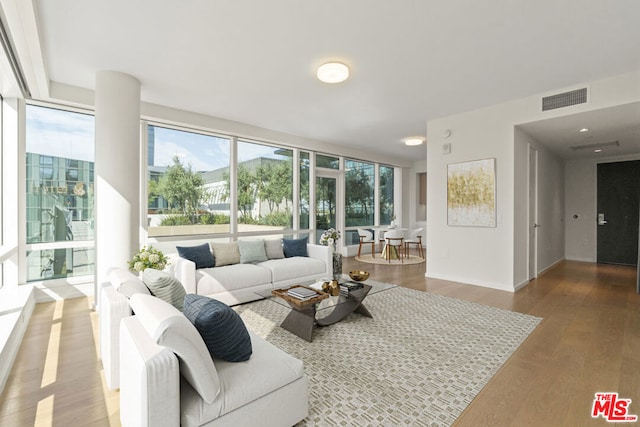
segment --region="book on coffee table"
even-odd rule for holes
[[[302,287],[296,287],[288,290],[287,293],[288,295],[301,300],[309,299],[318,296],[317,292],[311,289],[306,288]]]

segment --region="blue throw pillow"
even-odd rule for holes
[[[203,268],[215,267],[215,259],[211,251],[208,243],[204,243],[204,244],[196,246],[186,247],[176,246],[179,256],[195,263],[196,269]]]
[[[285,257],[293,257],[297,256],[304,257],[308,257],[307,248],[308,237],[298,239],[283,239],[283,249]]]
[[[212,357],[232,362],[239,362],[248,360],[252,354],[251,338],[241,318],[235,311],[225,304],[212,298],[194,294],[187,294],[184,299],[183,313],[194,325],[202,337]]]

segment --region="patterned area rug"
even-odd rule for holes
[[[448,426],[452,424],[500,367],[543,319],[459,300],[399,287],[367,297],[364,302],[374,319],[353,314],[337,324],[314,330],[313,342],[309,343],[278,327],[289,309],[272,301],[261,301],[236,307],[248,328],[304,362],[309,381],[310,414],[299,426],[400,426]]]

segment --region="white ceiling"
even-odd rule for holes
[[[321,2],[305,0],[185,0],[181,1],[127,0],[34,0],[45,71],[51,81],[92,89],[96,71],[109,69],[127,73],[141,80],[143,101],[201,113],[326,142],[347,145],[408,160],[417,160],[426,156],[424,147],[407,147],[402,144],[404,137],[425,136],[427,120],[640,69],[640,3],[636,0],[597,1],[589,0],[436,1],[432,0],[325,0]],[[351,68],[351,78],[342,84],[328,85],[315,79],[315,68],[327,60],[340,60]],[[542,124],[528,128],[530,132],[547,132]]]

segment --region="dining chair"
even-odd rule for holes
[[[423,247],[422,242],[422,238],[423,228],[419,228],[412,230],[408,233],[408,237],[404,241],[404,249],[405,257],[409,258],[409,251],[411,245],[415,245],[419,252],[419,256],[424,259]]]
[[[391,262],[391,256],[392,248],[395,248],[397,254],[402,263],[404,262],[403,253],[403,244],[404,236],[401,230],[392,229],[387,231],[386,231],[384,235],[386,243],[386,257],[389,263]]]
[[[372,258],[375,258],[375,245],[376,241],[372,232],[366,229],[358,229],[357,232],[358,232],[359,240],[358,258],[360,257],[363,244],[371,244],[371,252]]]

